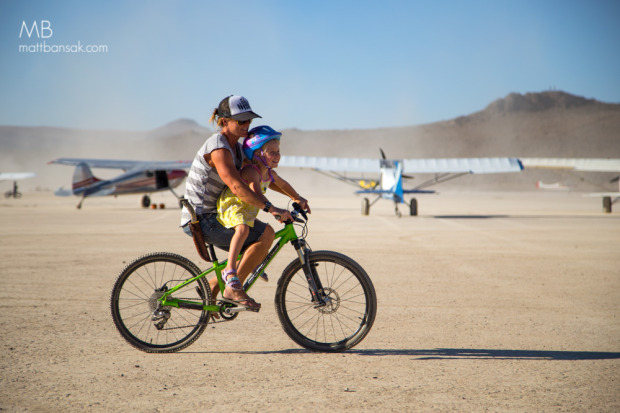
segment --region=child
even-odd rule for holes
[[[250,130],[243,142],[243,151],[249,161],[240,171],[240,175],[253,191],[264,194],[269,186],[273,183],[278,191],[283,193],[309,210],[306,200],[295,191],[290,184],[280,177],[273,169],[277,167],[280,160],[279,141],[282,134],[267,126],[259,126]],[[232,193],[230,189],[226,188],[217,201],[218,221],[227,228],[234,228],[235,232],[231,240],[227,266],[222,277],[228,286],[234,289],[242,289],[241,283],[237,277],[237,259],[249,232],[249,227],[253,227],[259,209],[242,201]],[[267,281],[266,274],[263,279]]]

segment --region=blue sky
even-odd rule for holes
[[[244,94],[266,123],[278,128],[321,129],[361,129],[424,124],[474,113],[493,101],[512,92],[525,93],[556,89],[610,103],[620,103],[620,1],[612,0],[392,1],[283,1],[137,1],[0,1],[0,124],[9,125],[141,130],[153,129],[178,118],[191,118],[206,126],[212,110],[225,95]],[[47,47],[86,45],[105,46],[106,53],[19,52],[19,46],[33,47],[44,42]],[[39,33],[23,31],[24,21],[30,30],[36,20]]]

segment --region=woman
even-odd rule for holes
[[[228,250],[235,229],[226,229],[217,219],[217,200],[225,188],[229,187],[234,194],[245,202],[278,217],[281,223],[292,217],[287,210],[274,207],[263,194],[257,194],[242,180],[239,171],[242,166],[244,154],[239,140],[247,136],[251,120],[260,116],[253,112],[247,99],[241,96],[231,95],[220,102],[218,108],[214,110],[210,119],[220,130],[207,139],[198,151],[190,169],[186,182],[185,197],[193,207],[198,215],[205,241],[217,247]],[[245,253],[238,267],[238,277],[242,283],[256,266],[265,258],[274,239],[275,232],[272,227],[257,219],[244,244]],[[260,308],[259,304],[249,297],[244,291],[227,286],[222,295],[225,299],[236,302],[247,307]],[[183,207],[181,224],[187,234],[192,235],[188,225],[190,218],[189,212]],[[214,298],[219,290],[217,279],[213,278],[209,282]]]

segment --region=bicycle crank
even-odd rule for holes
[[[241,304],[232,300],[228,300],[224,298],[222,298],[219,303],[221,308],[220,312],[225,318],[235,316],[240,312],[246,311],[259,312],[260,307],[252,307]]]

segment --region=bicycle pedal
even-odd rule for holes
[[[250,311],[258,313],[260,309],[260,307],[239,306],[232,306],[224,309],[224,313],[231,315],[237,313],[246,311]]]
[[[224,307],[223,312],[230,315],[244,311],[248,311],[257,312],[259,311],[261,307],[253,307],[245,305],[233,300],[228,300],[224,298],[220,300],[219,305]]]

